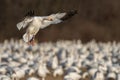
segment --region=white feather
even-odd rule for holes
[[[17,25],[18,30],[20,30],[23,26],[23,22],[19,22]]]
[[[67,14],[65,13],[56,13],[58,14],[53,14],[48,17],[51,17],[53,19],[59,19],[65,16]]]
[[[32,34],[28,35],[26,32],[23,36],[23,40],[26,42],[29,42],[33,37],[33,35]]]

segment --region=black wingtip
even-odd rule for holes
[[[79,12],[76,10],[72,10],[67,13],[76,14]]]
[[[30,17],[34,16],[34,10],[29,10],[25,15],[25,17]]]
[[[70,10],[72,11],[68,11],[66,15],[62,18],[61,17],[61,21],[62,19],[63,21],[68,19],[72,17],[73,16],[78,13],[77,10]]]

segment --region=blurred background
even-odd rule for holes
[[[51,26],[39,31],[39,32],[37,35],[36,39],[41,42],[48,41],[67,40],[75,40],[80,39],[84,42],[87,42],[93,39],[95,39],[98,41],[120,41],[120,0],[0,0],[0,41],[7,39],[15,38],[16,39],[21,39],[23,34],[25,33],[25,29],[20,31],[16,28],[16,24],[22,20],[27,11],[32,10],[34,10],[36,15],[44,16],[48,15],[52,13],[63,12],[71,10],[78,10],[78,14],[73,17],[70,19],[62,23],[55,25],[51,25]]]

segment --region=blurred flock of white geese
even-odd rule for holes
[[[34,46],[29,46],[21,40],[9,40],[11,41],[6,40],[2,43],[0,43],[0,80],[50,80],[52,79],[46,79],[47,76],[51,74],[53,77],[53,79],[52,80],[56,80],[55,78],[59,76],[63,76],[63,79],[60,80],[120,80],[120,43],[114,42],[109,42],[105,43],[92,41],[85,44],[81,43],[81,41],[80,40],[74,41],[59,41],[52,43],[54,42],[47,42],[35,44]]]

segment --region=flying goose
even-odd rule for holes
[[[29,11],[26,15],[26,16],[23,21],[22,21],[18,23],[17,22],[17,26],[18,30],[22,30],[20,29],[28,27],[27,28],[26,32],[23,36],[23,40],[27,43],[31,45],[35,44],[34,43],[34,40],[35,36],[38,32],[39,30],[44,28],[52,24],[57,24],[63,21],[68,19],[77,13],[77,11],[76,10],[72,10],[68,12],[60,13],[52,14],[48,16],[34,16],[34,11]]]

